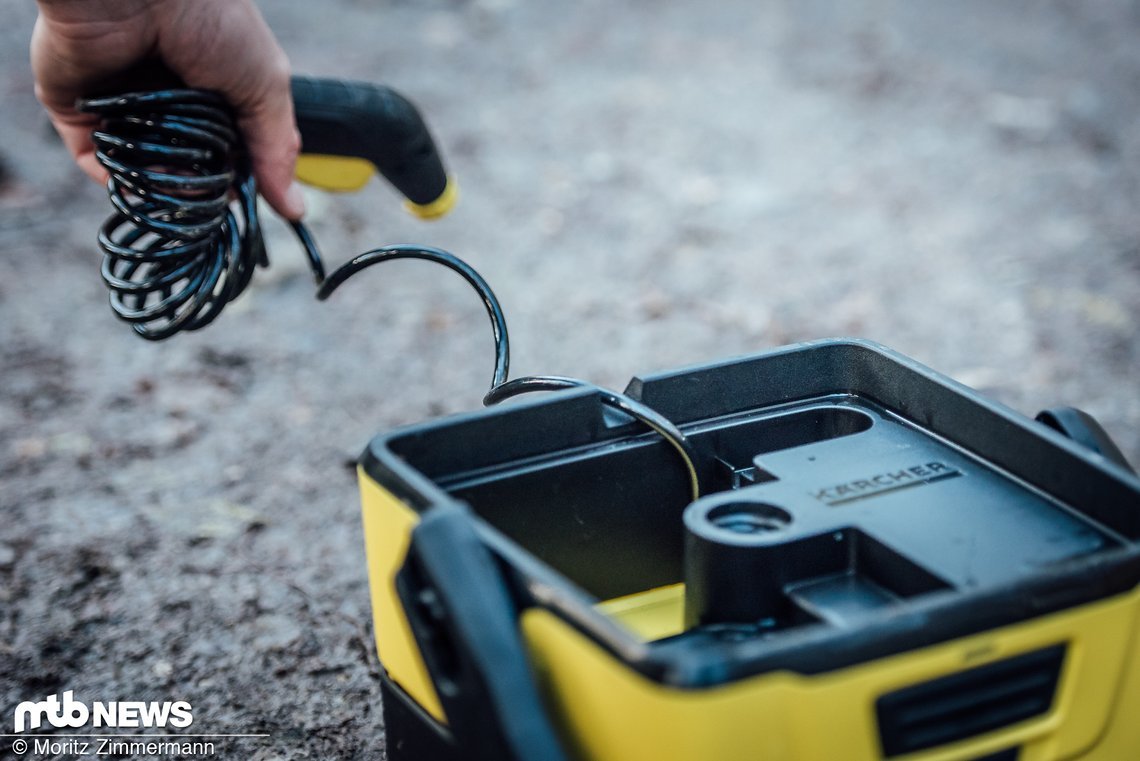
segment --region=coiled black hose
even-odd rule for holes
[[[256,184],[240,132],[225,100],[214,92],[178,89],[81,100],[79,110],[100,116],[101,124],[93,133],[96,157],[109,174],[107,188],[114,211],[99,231],[98,243],[104,255],[101,273],[115,314],[144,339],[159,341],[182,331],[199,330],[212,322],[248,285],[257,266],[269,265],[258,215]],[[627,396],[579,380],[554,376],[525,377],[509,381],[509,341],[504,313],[490,286],[470,265],[444,250],[410,245],[385,246],[357,256],[327,276],[314,237],[301,222],[292,223],[317,284],[317,299],[324,300],[356,272],[386,261],[411,258],[435,262],[460,274],[478,293],[490,318],[495,344],[495,365],[491,386],[483,401],[486,406],[527,391],[588,387],[598,390],[602,402],[634,417],[664,437],[675,448],[685,464],[693,500],[701,494],[697,452],[677,426],[647,406]]]

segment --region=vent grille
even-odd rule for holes
[[[1016,747],[975,759],[972,761],[1017,761],[1019,754],[1019,748]]]
[[[954,674],[883,695],[875,702],[884,756],[890,757],[945,744],[984,733],[1046,713],[1052,704],[1065,654],[1065,645],[1048,648]]]

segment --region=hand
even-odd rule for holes
[[[118,92],[132,90],[131,81],[159,61],[189,87],[218,91],[233,105],[251,156],[260,193],[274,209],[288,219],[299,219],[304,213],[302,194],[293,177],[300,144],[290,91],[288,60],[252,0],[38,0],[39,14],[32,37],[31,60],[36,82],[36,93],[77,164],[94,179],[105,184],[107,175],[95,158],[90,135],[97,119],[74,109],[77,98],[110,93],[106,87],[113,84]]]

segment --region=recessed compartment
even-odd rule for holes
[[[685,473],[672,449],[655,434],[640,432],[636,426],[628,427],[624,439],[598,446],[570,448],[551,457],[526,460],[518,458],[505,466],[488,465],[439,478],[439,483],[452,495],[470,505],[478,515],[593,595],[606,600],[681,581],[683,541],[682,513],[691,498]],[[874,417],[856,407],[817,402],[805,408],[722,420],[687,433],[699,451],[712,454],[705,466],[710,475],[717,467],[750,466],[757,455],[845,437],[872,429]],[[733,486],[726,478],[707,478],[711,493],[730,490]],[[401,440],[393,441],[392,450],[402,454]],[[553,437],[558,432],[547,429],[543,432]]]
[[[839,566],[833,571],[824,573],[789,584],[784,591],[796,606],[830,624],[841,626],[849,626],[917,596],[951,589],[951,585],[917,563],[861,531],[849,530],[833,537],[836,550],[845,542],[847,546],[844,558],[833,556],[830,560]]]
[[[711,447],[722,467],[729,472],[744,473],[746,480],[760,481],[778,478],[778,474],[760,474],[751,478],[746,472],[754,467],[754,459],[759,455],[853,435],[869,430],[875,421],[869,414],[850,406],[826,405],[764,418],[763,425],[749,426],[738,426],[718,431],[712,436]]]

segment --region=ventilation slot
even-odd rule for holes
[[[891,757],[941,745],[984,733],[1046,713],[1052,704],[1065,652],[1063,644],[1044,649],[899,690],[882,696],[875,702],[884,756]]]
[[[1014,747],[992,754],[974,759],[972,761],[1018,761],[1019,751],[1019,747]]]

